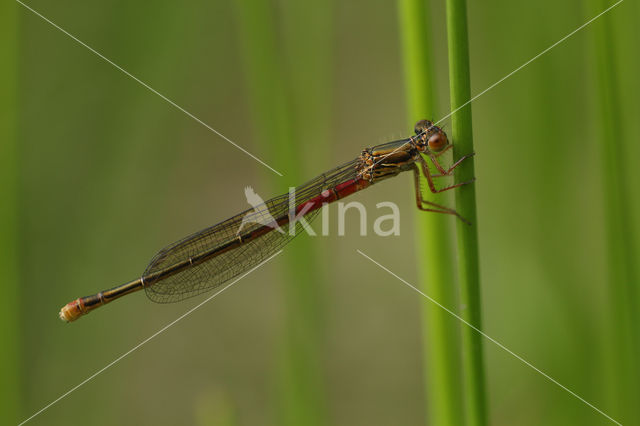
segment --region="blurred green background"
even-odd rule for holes
[[[59,308],[70,300],[138,277],[154,253],[165,245],[247,208],[243,188],[250,185],[262,196],[276,195],[358,155],[362,148],[409,134],[396,3],[391,1],[295,2],[291,0],[239,2],[97,2],[31,0],[28,5],[284,174],[279,177],[17,3],[5,6],[4,18],[17,36],[4,38],[18,69],[4,66],[4,86],[15,101],[2,103],[17,135],[4,137],[7,224],[2,243],[10,256],[2,286],[10,297],[3,315],[16,327],[7,331],[4,367],[16,378],[3,383],[9,423],[25,419],[204,299],[169,305],[152,304],[143,294],[132,295],[69,326],[56,319]],[[331,207],[331,236],[296,239],[281,255],[33,419],[31,424],[123,424],[276,425],[309,415],[319,424],[426,424],[420,315],[424,299],[356,253],[358,248],[410,282],[417,282],[417,263],[430,253],[415,253],[413,178],[406,174],[352,197],[368,207],[368,236],[360,236],[356,215],[350,215],[345,237],[336,236],[336,206]],[[600,143],[621,144],[626,170],[618,177],[630,183],[623,202],[632,224],[626,231],[638,242],[640,159],[639,5],[628,0],[473,103],[484,331],[614,418],[624,418],[612,388],[610,299],[605,218],[607,210]],[[478,93],[607,7],[577,0],[525,2],[494,0],[468,3],[472,93]],[[610,421],[488,341],[485,350],[490,420],[493,425],[606,425]],[[612,27],[613,76],[620,89],[615,140],[603,140],[595,41],[599,25]],[[444,4],[433,0],[429,24],[439,101],[436,119],[448,113],[447,54]],[[401,207],[401,236],[384,238],[372,235],[380,201],[393,201]],[[307,414],[289,414],[301,393],[301,404],[309,405]],[[291,362],[314,373],[299,381],[300,371],[287,369]],[[314,392],[295,387],[313,382]],[[299,322],[308,336],[290,328]],[[309,267],[297,266],[302,252]]]

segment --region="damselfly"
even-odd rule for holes
[[[433,178],[449,176],[460,163],[473,154],[463,156],[446,169],[439,163],[438,158],[452,146],[443,130],[428,120],[421,120],[415,125],[415,136],[365,149],[357,158],[323,174],[300,186],[295,188],[295,203],[291,202],[289,194],[278,196],[220,223],[189,236],[161,250],[151,261],[139,279],[90,296],[80,298],[64,306],[59,313],[61,319],[68,322],[73,321],[85,314],[124,295],[143,289],[152,301],[162,303],[176,302],[208,291],[242,274],[271,256],[292,239],[302,228],[300,217],[308,222],[316,216],[322,206],[345,197],[404,171],[412,171],[414,176],[416,203],[419,210],[453,215],[466,222],[456,211],[424,199],[420,187],[420,172],[425,176],[431,192],[436,193],[452,189],[472,182],[463,182],[436,189]],[[431,174],[426,158],[431,160],[438,173]],[[283,226],[289,227],[292,232],[282,231]]]

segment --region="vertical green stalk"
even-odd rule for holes
[[[277,44],[275,23],[270,0],[249,0],[236,3],[239,14],[240,37],[243,44],[243,53],[244,67],[253,115],[257,125],[255,131],[258,142],[265,147],[264,151],[271,153],[270,163],[284,175],[287,181],[295,179],[298,173],[294,145],[294,139],[290,117],[291,113],[280,54]],[[268,174],[275,184],[282,188],[283,184],[276,175]]]
[[[464,416],[459,351],[459,323],[447,313],[426,300],[422,306],[423,345],[427,416],[430,424],[456,426],[463,423]],[[412,124],[423,118],[433,119],[435,99],[434,86],[435,79],[430,55],[431,47],[428,7],[426,0],[398,0],[401,40],[403,52],[406,95],[409,115]],[[452,239],[451,216],[416,211],[418,261],[420,277],[420,286],[424,292],[452,310],[457,306]],[[429,199],[440,204],[448,204],[451,198],[444,194],[429,194]],[[421,177],[421,188],[428,188],[425,178]]]
[[[317,167],[327,155],[330,131],[331,55],[331,21],[332,5],[330,0],[310,4],[296,0],[284,0],[282,4],[282,43],[285,56],[287,83],[286,89],[289,96],[291,127],[295,143],[289,148],[296,153],[296,169],[292,170],[291,165],[283,166],[287,173],[287,180],[296,185],[306,181],[318,172]],[[280,361],[281,381],[280,385],[282,425],[322,425],[328,423],[323,378],[323,340],[325,335],[323,326],[324,284],[315,241],[304,234],[295,241],[285,283],[286,311],[285,324],[285,343]],[[299,277],[306,277],[302,283]]]
[[[452,111],[456,111],[452,116],[451,136],[453,141],[454,158],[474,152],[472,134],[472,117],[470,104],[462,107],[470,98],[470,74],[467,23],[466,0],[446,0],[450,90],[450,102]],[[458,188],[455,195],[457,211],[471,222],[471,226],[458,221],[457,226],[459,280],[461,289],[462,317],[476,328],[481,329],[481,308],[479,274],[479,262],[476,205],[475,194],[475,183]],[[468,425],[482,426],[487,424],[487,415],[484,364],[483,359],[482,336],[470,327],[462,327],[462,345],[465,392],[465,403]],[[474,162],[472,158],[465,161],[455,170],[455,182],[465,182],[474,178]]]
[[[269,161],[286,176],[273,181],[280,189],[284,189],[283,181],[296,186],[309,176],[302,167],[301,154],[312,141],[294,126],[295,105],[305,105],[298,98],[309,94],[298,89],[295,79],[288,78],[283,54],[278,42],[274,14],[275,8],[269,0],[252,0],[238,3],[244,48],[244,54],[249,87],[252,96],[254,113],[259,127],[257,134],[271,154]],[[278,364],[278,402],[280,418],[276,423],[286,425],[320,425],[325,423],[325,413],[321,358],[322,354],[321,338],[322,334],[320,317],[322,308],[318,279],[319,273],[309,240],[303,235],[292,243],[295,247],[287,250],[288,265],[284,287],[285,304],[283,344],[280,349]],[[295,53],[300,51],[298,44],[290,42],[288,48]],[[315,46],[311,45],[306,47],[313,54]],[[307,277],[302,284],[298,278],[302,276]],[[327,89],[315,87],[311,91]],[[296,19],[295,12],[289,18]]]
[[[599,138],[603,185],[605,189],[605,216],[607,236],[607,253],[610,299],[611,328],[612,348],[608,361],[613,368],[611,380],[612,398],[622,416],[619,420],[625,424],[637,424],[640,420],[640,410],[638,406],[640,373],[637,363],[640,356],[640,339],[638,335],[639,307],[638,277],[635,268],[637,260],[634,243],[633,224],[630,212],[628,181],[624,160],[626,152],[625,124],[622,119],[622,106],[624,101],[619,90],[613,24],[614,15],[603,16],[594,26],[592,46],[596,63],[596,102],[598,106]],[[601,0],[590,0],[590,14],[598,13],[611,4]]]
[[[18,170],[17,111],[18,23],[18,4],[12,1],[1,3],[0,8],[0,62],[6,64],[0,68],[0,94],[0,169],[0,193],[2,197],[0,204],[0,269],[2,273],[2,287],[3,295],[0,299],[0,335],[4,341],[0,355],[0,424],[15,424],[19,420],[21,395],[20,374],[20,351],[21,343],[19,331],[19,322],[21,315],[19,308],[18,234]]]

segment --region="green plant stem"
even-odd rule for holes
[[[318,279],[320,275],[310,241],[303,235],[291,244],[296,247],[287,250],[286,258],[288,262],[284,290],[285,305],[283,319],[283,342],[279,349],[277,394],[279,411],[278,425],[321,425],[325,423],[325,402],[322,379],[321,346],[322,329],[320,317],[322,312],[321,284]],[[277,169],[286,174],[284,179],[273,175],[274,186],[282,190],[285,182],[295,185],[301,183],[307,177],[301,161],[302,153],[311,140],[296,132],[293,105],[300,104],[295,96],[304,96],[296,86],[297,79],[288,79],[283,55],[277,39],[274,12],[271,1],[265,0],[251,0],[244,2],[238,2],[238,6],[244,44],[244,59],[253,106],[254,116],[258,125],[257,136],[271,154],[269,161]],[[295,43],[291,42],[288,47],[295,54],[301,48]],[[311,277],[302,284],[299,280],[300,276]],[[314,52],[313,45],[308,45],[309,52]],[[313,118],[312,111],[306,110]]]
[[[464,417],[460,371],[459,344],[459,323],[447,313],[426,300],[422,305],[422,316],[424,367],[427,415],[430,425],[461,425]],[[433,119],[435,93],[433,89],[435,79],[429,53],[431,47],[426,0],[399,0],[399,10],[401,41],[403,52],[406,96],[411,125],[421,118]],[[417,229],[416,240],[421,289],[443,305],[451,309],[458,305],[455,289],[454,259],[452,249],[452,237],[451,218],[444,215],[417,211],[416,220]],[[448,204],[450,200],[446,193],[429,195],[429,199],[440,204]],[[428,188],[426,181],[422,176],[421,187]]]
[[[458,266],[463,318],[478,329],[482,329],[479,272],[479,263],[475,184],[469,184],[456,190],[456,208],[461,215],[471,221],[471,226],[458,221],[457,225],[458,255]],[[449,62],[450,100],[452,112],[463,105],[470,99],[470,75],[466,4],[466,0],[446,0]],[[487,415],[482,336],[470,327],[462,327],[462,345],[465,391],[465,403],[468,425],[482,426],[487,424]],[[469,104],[452,114],[451,136],[453,141],[454,159],[473,152],[471,104]],[[455,177],[456,182],[465,182],[474,178],[474,159],[470,158],[462,163],[456,170]]]
[[[640,373],[637,362],[640,355],[638,291],[638,277],[635,269],[636,255],[632,219],[630,215],[628,181],[624,158],[627,151],[621,107],[624,101],[619,90],[615,47],[617,45],[612,27],[615,16],[604,16],[593,28],[593,47],[596,64],[596,103],[599,107],[598,113],[600,150],[605,205],[605,217],[607,236],[607,256],[609,283],[612,344],[606,346],[612,348],[608,361],[613,368],[611,379],[612,398],[622,416],[619,420],[624,424],[637,424],[640,420],[640,410],[638,406]],[[601,0],[590,0],[591,14],[600,12],[611,4]]]
[[[286,91],[288,95],[290,126],[294,138],[289,149],[296,154],[296,170],[290,170],[291,164],[282,166],[288,173],[287,180],[296,185],[307,180],[317,172],[317,165],[327,158],[331,111],[330,106],[331,36],[331,17],[332,5],[330,0],[311,4],[294,0],[284,0],[280,27],[285,55],[284,73],[287,77]],[[285,350],[281,359],[281,399],[282,425],[322,425],[328,423],[322,358],[324,337],[324,290],[326,283],[322,278],[317,242],[303,233],[294,243],[285,283],[286,310],[285,327]]]
[[[3,295],[0,304],[0,335],[4,341],[0,356],[0,424],[15,424],[19,421],[21,396],[20,375],[20,336],[19,332],[20,316],[19,304],[18,237],[18,144],[17,140],[18,20],[18,3],[13,2],[4,2],[0,7],[0,61],[3,65],[0,71],[0,94],[0,176],[0,191],[2,198],[0,205],[0,270],[2,270],[2,287]]]

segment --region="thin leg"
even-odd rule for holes
[[[444,169],[437,159],[437,157],[448,149],[451,145],[443,151],[437,155],[430,152],[427,154],[430,158],[437,170],[443,175],[449,175],[462,161],[475,155],[475,153],[468,154],[463,156],[459,159],[447,170]]]
[[[423,199],[422,192],[420,186],[420,172],[415,164],[413,168],[414,175],[414,179],[416,200],[416,204],[419,210],[424,211],[440,213],[453,215],[457,217],[465,223],[470,225],[470,222],[457,213],[455,210]],[[431,206],[436,208],[425,208],[424,204]]]
[[[441,210],[426,208],[421,207],[420,210],[422,211],[440,213],[453,215],[455,216],[463,222],[468,225],[471,225],[471,223],[456,212],[453,212],[445,210]]]
[[[475,178],[469,181],[464,182],[448,186],[440,189],[436,189],[427,163],[422,156],[419,161],[421,165],[422,171],[426,178],[430,189],[432,193],[438,193],[458,187],[474,182]],[[462,160],[460,160],[456,163],[458,163]],[[447,175],[446,171],[444,174]]]
[[[443,154],[450,150],[453,146],[454,145],[449,144],[445,149],[433,155],[436,157],[436,158],[441,156]]]

